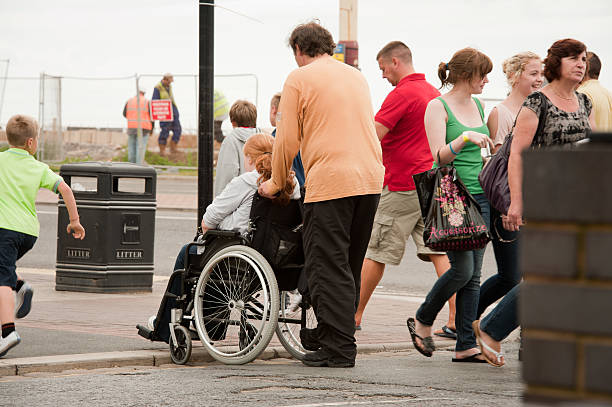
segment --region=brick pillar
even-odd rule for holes
[[[521,265],[525,279],[520,296],[520,316],[523,329],[524,350],[523,357],[523,376],[526,386],[525,402],[552,404],[566,402],[612,404],[612,142],[591,142],[573,150],[532,151],[524,153],[524,213],[528,223],[521,231]]]

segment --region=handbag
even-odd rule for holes
[[[484,248],[490,239],[489,232],[485,222],[480,213],[480,207],[458,176],[455,166],[439,167],[417,174],[413,175],[425,226],[423,234],[425,245],[435,251],[466,251]]]
[[[502,214],[507,214],[510,203],[510,193],[508,181],[508,164],[513,136],[513,131],[516,124],[516,117],[513,126],[510,132],[506,137],[502,145],[499,149],[489,160],[484,166],[478,178],[482,188],[490,204],[498,211]],[[540,92],[538,92],[541,100],[541,106],[538,125],[536,135],[542,132],[545,124],[546,116],[546,111],[548,107],[548,102],[546,97]]]

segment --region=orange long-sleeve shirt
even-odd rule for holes
[[[285,183],[294,158],[300,150],[306,176],[306,193],[305,202],[315,202],[352,196],[381,193],[384,173],[380,143],[376,135],[369,88],[361,72],[328,56],[323,56],[290,73],[283,87],[277,122],[277,130],[272,159],[272,183],[278,188]]]

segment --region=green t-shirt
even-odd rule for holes
[[[45,188],[57,193],[58,186],[62,182],[62,178],[50,170],[48,165],[38,161],[25,150],[17,148],[12,148],[0,153],[0,228],[15,231],[34,236],[39,236],[39,226],[35,206],[36,196],[40,188]]]
[[[472,195],[477,194],[482,194],[483,190],[478,180],[478,176],[481,171],[483,166],[483,162],[481,154],[481,148],[477,145],[471,142],[467,142],[455,158],[453,163],[460,178]],[[484,119],[484,112],[479,100],[477,98],[473,98],[479,110],[483,123],[480,127],[468,127],[459,122],[444,100],[440,97],[437,98],[444,104],[448,117],[446,128],[446,143],[449,143],[458,137],[465,131],[472,131],[484,134],[489,135],[489,131]]]

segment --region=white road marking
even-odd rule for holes
[[[460,400],[457,398],[416,398],[412,399],[406,398],[400,398],[402,399],[384,400],[360,401],[350,401],[332,402],[328,402],[308,404],[301,404],[297,405],[295,404],[284,406],[278,406],[281,407],[310,407],[345,406],[366,405],[389,404],[406,403],[411,402],[436,401],[440,401],[444,400],[447,401],[456,400]]]

